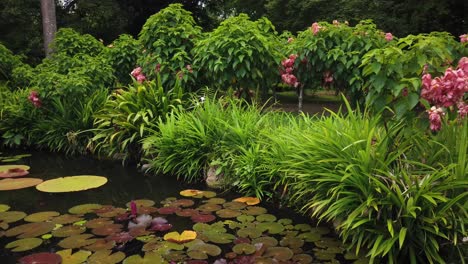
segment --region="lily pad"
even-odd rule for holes
[[[42,253],[37,253],[26,256],[19,259],[18,262],[20,264],[59,264],[62,262],[62,258],[59,254],[44,252],[40,252]]]
[[[181,199],[174,201],[170,203],[170,206],[179,207],[190,207],[194,205],[196,203],[192,200],[188,199]]]
[[[239,197],[241,198],[234,199],[234,201],[239,202],[246,203],[244,204],[251,205],[255,205],[260,203],[260,199],[256,197]]]
[[[30,168],[29,166],[25,165],[0,165],[0,173],[3,172],[5,172],[12,169],[19,169],[28,171]]]
[[[139,199],[137,200],[133,200],[137,207],[150,207],[156,204],[155,203],[155,202],[151,200],[147,199]],[[130,203],[132,202],[127,202],[129,203],[126,203],[127,208],[130,208]]]
[[[280,245],[284,247],[288,247],[292,249],[297,248],[299,248],[303,246],[305,241],[297,237],[285,237],[280,241]]]
[[[236,238],[233,234],[227,233],[205,232],[204,234],[208,241],[218,244],[228,244],[233,242]]]
[[[295,229],[301,231],[305,232],[306,231],[311,231],[312,229],[312,227],[308,224],[297,224],[296,226],[295,224]]]
[[[7,237],[11,237],[16,236],[19,238],[31,238],[35,237],[40,236],[49,232],[52,231],[55,226],[55,224],[48,222],[40,222],[38,223],[30,223],[17,226],[6,231],[5,234]]]
[[[137,214],[147,214],[147,215],[158,212],[158,208],[154,207],[148,207],[140,206],[142,207],[137,207]]]
[[[24,221],[29,222],[44,222],[49,220],[52,218],[60,215],[60,213],[55,211],[45,211],[47,212],[42,212],[34,213],[29,215],[24,218]]]
[[[238,236],[241,237],[248,237],[252,239],[260,237],[262,235],[262,231],[256,228],[246,227],[248,228],[243,228],[238,230],[237,233]]]
[[[283,219],[279,219],[277,222],[285,226],[287,225],[291,225],[293,223],[292,219],[286,218],[281,218]]]
[[[89,175],[79,175],[75,176],[62,177],[46,181],[36,186],[36,189],[43,192],[56,193],[81,191],[96,188],[101,186],[108,182],[106,177]]]
[[[42,179],[34,178],[21,178],[15,179],[17,178],[5,178],[7,179],[0,180],[0,191],[3,190],[13,190],[26,188],[35,186],[43,182],[43,180]]]
[[[259,237],[252,240],[252,244],[256,244],[260,243],[266,247],[274,247],[278,245],[278,241],[276,238],[267,236],[261,236],[263,237]]]
[[[107,205],[103,206],[99,209],[95,209],[94,212],[97,215],[101,217],[114,217],[123,214],[127,212],[127,210],[122,208],[111,206],[113,205]]]
[[[302,239],[307,242],[315,242],[320,240],[321,239],[321,235],[317,233],[311,232],[306,232],[308,233],[303,233],[298,235],[298,238]]]
[[[104,236],[108,236],[116,233],[120,233],[122,230],[123,226],[120,224],[107,224],[109,225],[102,226],[95,228],[93,228],[91,232],[96,235]]]
[[[218,204],[211,203],[207,203],[198,207],[197,209],[203,212],[212,212],[217,211],[222,209],[222,206]]]
[[[216,212],[217,216],[221,218],[234,218],[240,216],[242,213],[239,211],[231,209],[223,209]]]
[[[268,233],[273,234],[278,234],[284,231],[284,226],[276,222],[265,222],[257,224],[257,228],[263,232],[268,231]]]
[[[242,255],[240,254],[244,254],[249,255],[254,253],[255,251],[256,253],[256,248],[254,245],[245,243],[241,243],[235,245],[232,250],[237,254]]]
[[[68,224],[69,224],[77,222],[84,220],[83,218],[76,215],[65,214],[58,216],[51,219],[50,218],[50,222],[57,224],[63,224],[61,225]]]
[[[197,237],[197,233],[195,231],[185,230],[180,234],[177,232],[172,232],[168,233],[164,236],[164,240],[180,244],[183,243],[185,243],[193,240]]]
[[[19,168],[13,168],[15,169],[10,169],[6,171],[1,171],[0,174],[0,178],[6,178],[21,177],[25,176],[29,174],[29,171]]]
[[[317,252],[316,250],[314,254],[317,259],[322,260],[332,260],[336,258],[336,254],[331,252],[327,252],[326,250],[318,250]]]
[[[146,252],[143,258],[139,255],[133,255],[126,258],[123,262],[123,264],[156,264],[154,263],[162,264],[167,263],[169,262],[165,261],[161,254],[154,252]]]
[[[85,226],[92,229],[95,228],[104,227],[110,225],[114,223],[113,221],[107,218],[96,218],[91,220],[90,220],[86,222]]]
[[[30,250],[39,246],[42,244],[43,240],[39,238],[23,238],[25,239],[20,239],[9,243],[4,247],[8,249],[9,249],[13,252],[21,252],[25,251]]]
[[[261,214],[256,217],[256,220],[260,222],[272,222],[276,221],[277,217],[271,214]],[[277,223],[281,225],[283,224],[279,223]]]
[[[230,202],[228,202],[223,204],[223,207],[227,209],[238,210],[246,208],[248,206],[245,203],[234,201]]]
[[[250,206],[243,210],[244,215],[245,214],[258,216],[256,215],[266,214],[268,210],[262,207],[254,206]]]
[[[206,198],[211,198],[216,196],[216,194],[215,192],[207,191],[202,191],[194,189],[188,189],[180,192],[180,195],[186,197],[201,198],[205,197]]]
[[[313,260],[312,256],[311,256],[307,254],[296,254],[298,255],[294,255],[292,259],[295,262],[293,263],[303,264],[307,264],[312,263]]]
[[[56,252],[58,254],[62,257],[62,264],[80,264],[85,262],[92,253],[88,251],[81,250],[77,252],[72,254],[72,249],[67,249]]]
[[[158,209],[158,213],[164,215],[168,215],[173,214],[179,210],[181,209],[177,207],[167,206],[168,207],[163,207]]]
[[[81,235],[76,235],[68,237],[62,240],[58,243],[58,247],[59,246],[66,249],[81,248],[92,244],[96,242],[96,239],[92,237],[94,236],[91,234],[79,234]]]
[[[167,241],[159,241],[155,240],[147,243],[142,247],[142,251],[147,252],[152,252],[150,251],[157,252],[166,252],[172,250],[183,250],[185,243],[184,245],[171,242]]]
[[[52,235],[55,237],[67,237],[81,234],[85,232],[87,228],[75,225],[69,225],[67,226],[63,226],[57,229],[52,231]]]
[[[266,257],[270,257],[274,258],[279,261],[286,261],[292,258],[294,254],[292,250],[288,248],[284,247],[270,247],[268,248],[267,248],[263,256]]]
[[[239,222],[246,223],[250,223],[254,221],[255,219],[255,217],[250,215],[241,215],[236,218]]]
[[[107,241],[106,239],[100,238],[102,239],[96,239],[94,243],[84,247],[84,249],[89,250],[95,252],[95,251],[108,250],[112,249],[116,244],[116,242],[114,241]]]
[[[215,245],[211,244],[200,244],[189,248],[187,252],[187,255],[193,259],[202,260],[208,259],[209,256],[217,256],[221,254],[221,248]]]
[[[9,210],[10,208],[10,206],[5,204],[0,204],[0,212],[5,212]]]
[[[191,216],[191,220],[196,223],[206,223],[214,221],[216,218],[216,216],[209,214],[199,214]]]
[[[314,243],[317,247],[322,248],[338,247],[342,247],[343,245],[343,243],[342,242],[335,239],[326,239],[325,237],[318,241],[314,241]]]
[[[27,216],[27,214],[23,212],[19,211],[7,211],[5,212],[0,212],[0,221],[6,223],[13,223],[18,221],[22,219]]]
[[[199,211],[195,209],[182,209],[178,211],[177,210],[176,215],[183,217],[191,217],[195,215],[198,215],[199,213]]]
[[[222,198],[214,197],[216,198],[211,198],[207,200],[204,201],[205,203],[210,204],[223,204],[227,201],[223,198]]]
[[[113,254],[111,250],[101,250],[96,252],[92,255],[87,260],[89,264],[113,264],[121,262],[126,257],[124,253],[119,251],[114,253]]]
[[[83,215],[89,213],[94,213],[94,210],[102,208],[102,205],[98,204],[80,204],[82,205],[77,205],[69,209],[68,212],[71,214]]]

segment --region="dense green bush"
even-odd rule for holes
[[[266,93],[274,83],[278,82],[277,69],[282,56],[280,42],[274,27],[268,19],[262,18],[256,21],[251,21],[247,15],[241,13],[241,15],[229,18],[222,22],[220,26],[197,42],[193,52],[195,57],[193,65],[197,72],[197,78],[201,78],[206,81],[209,86],[225,90],[230,87],[247,92],[248,89],[252,89]]]
[[[15,55],[7,48],[2,44],[0,42],[0,81],[3,80],[11,80],[11,76],[13,69],[22,65],[21,58],[20,56]]]
[[[164,89],[158,76],[156,80],[140,82],[135,81],[126,88],[115,90],[108,98],[102,110],[95,115],[94,127],[94,136],[90,143],[89,148],[105,155],[111,156],[117,154],[124,159],[139,159],[141,156],[141,147],[140,140],[148,136],[151,131],[158,131],[158,121],[163,122],[168,114],[174,110],[184,106],[183,91],[178,81],[172,89]]]
[[[190,83],[194,81],[192,75],[190,74],[192,70],[186,65],[192,65],[191,51],[194,45],[195,40],[201,35],[201,28],[197,26],[190,12],[183,9],[181,4],[170,4],[167,8],[163,9],[149,18],[143,26],[138,39],[143,46],[144,50],[138,63],[143,69],[144,74],[151,78],[155,77],[157,71],[161,76],[163,85],[174,85],[176,77],[182,79],[184,83]]]
[[[92,36],[88,34],[81,34],[70,28],[60,28],[57,32],[54,39],[53,43],[51,45],[54,53],[59,54],[65,54],[66,56],[73,57],[77,55],[86,54],[90,56],[96,56],[104,49],[104,45]]]

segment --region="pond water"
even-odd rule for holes
[[[168,175],[160,176],[146,176],[133,167],[124,167],[119,161],[99,160],[88,157],[69,157],[59,154],[32,151],[31,156],[16,162],[0,164],[22,164],[30,166],[28,177],[40,178],[44,180],[73,175],[98,175],[107,177],[108,181],[103,187],[84,191],[54,194],[37,191],[34,187],[9,191],[0,191],[0,204],[5,204],[11,207],[8,211],[21,211],[28,215],[36,212],[55,211],[63,215],[72,207],[82,204],[112,205],[120,210],[119,214],[109,217],[97,216],[97,211],[90,211],[77,217],[89,221],[98,218],[112,221],[109,225],[121,225],[114,233],[123,234],[131,230],[126,227],[131,222],[138,222],[136,218],[131,218],[128,202],[142,199],[154,201],[155,205],[149,205],[147,213],[138,211],[139,216],[146,214],[150,219],[161,218],[168,221],[173,227],[168,231],[148,231],[155,224],[147,224],[140,235],[134,235],[132,240],[123,243],[108,238],[113,232],[94,236],[101,241],[114,243],[109,249],[112,253],[123,252],[127,258],[133,255],[145,255],[141,249],[146,246],[147,251],[154,251],[165,259],[148,262],[136,259],[123,261],[123,263],[167,263],[163,261],[178,263],[214,263],[223,259],[220,263],[327,263],[353,263],[343,257],[346,251],[327,226],[317,227],[308,219],[296,214],[287,209],[276,209],[270,204],[250,205],[229,202],[240,196],[234,193],[217,193],[216,199],[208,198],[182,197],[179,192],[186,189],[204,190],[204,185],[190,185]],[[13,252],[5,246],[21,237],[8,233],[11,228],[31,223],[21,220],[10,223],[8,228],[2,227],[2,214],[0,210],[0,264],[17,263],[18,259],[24,256],[39,252],[55,252],[69,247],[58,244],[68,236],[55,236],[47,239],[40,235],[23,236],[44,238],[44,242],[36,248],[22,252]],[[197,239],[188,244],[163,238],[170,231],[197,230]],[[61,226],[68,227],[79,224],[81,229],[91,236],[95,229],[86,226],[86,221],[77,221],[71,224],[65,221]],[[216,220],[195,224],[191,214],[216,216]],[[210,244],[217,248],[221,249],[221,253],[212,254],[201,249],[205,244]],[[157,210],[164,207],[175,207],[179,211],[166,214]],[[259,242],[266,238],[277,241],[273,247]],[[24,152],[0,150],[2,156],[19,154]],[[74,254],[80,250],[87,250],[84,246],[71,246]],[[87,263],[115,263],[115,262],[91,260]],[[281,252],[285,248],[290,257],[284,257]],[[255,251],[251,252],[249,245],[256,245]],[[52,218],[43,222],[57,223]],[[192,204],[183,205],[188,200],[193,200]],[[118,219],[118,215],[126,215],[125,219]],[[237,243],[237,254],[232,254]],[[56,234],[51,229],[45,233]],[[183,212],[190,214],[188,218]],[[155,246],[163,243],[163,247]],[[56,230],[61,225],[55,225]],[[143,238],[137,241],[136,237]],[[209,256],[204,257],[203,252]]]

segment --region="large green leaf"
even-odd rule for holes
[[[36,186],[37,190],[44,192],[56,193],[67,192],[81,191],[99,187],[107,183],[107,178],[101,176],[85,175],[80,175],[76,176],[63,177],[54,179],[46,181]]]

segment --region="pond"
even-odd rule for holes
[[[255,198],[240,202],[232,201],[242,195],[205,189],[204,185],[190,185],[168,175],[145,175],[133,167],[124,167],[119,161],[99,160],[88,157],[68,157],[58,154],[33,151],[30,156],[14,162],[0,163],[0,165],[23,164],[30,167],[28,176],[45,180],[74,175],[104,175],[109,182],[98,188],[83,191],[60,193],[48,193],[39,191],[32,187],[18,190],[0,191],[0,263],[17,263],[22,257],[41,252],[59,252],[64,263],[220,263],[351,263],[359,258],[345,251],[345,246],[340,242],[327,226],[316,226],[311,221],[287,209],[278,209],[267,203],[256,204]],[[47,263],[55,263],[52,259],[57,254],[39,255],[35,254],[36,258],[42,257],[51,258]],[[0,156],[17,155],[21,152],[4,151]],[[359,262],[366,262],[360,257]],[[18,245],[13,242],[19,240]]]

